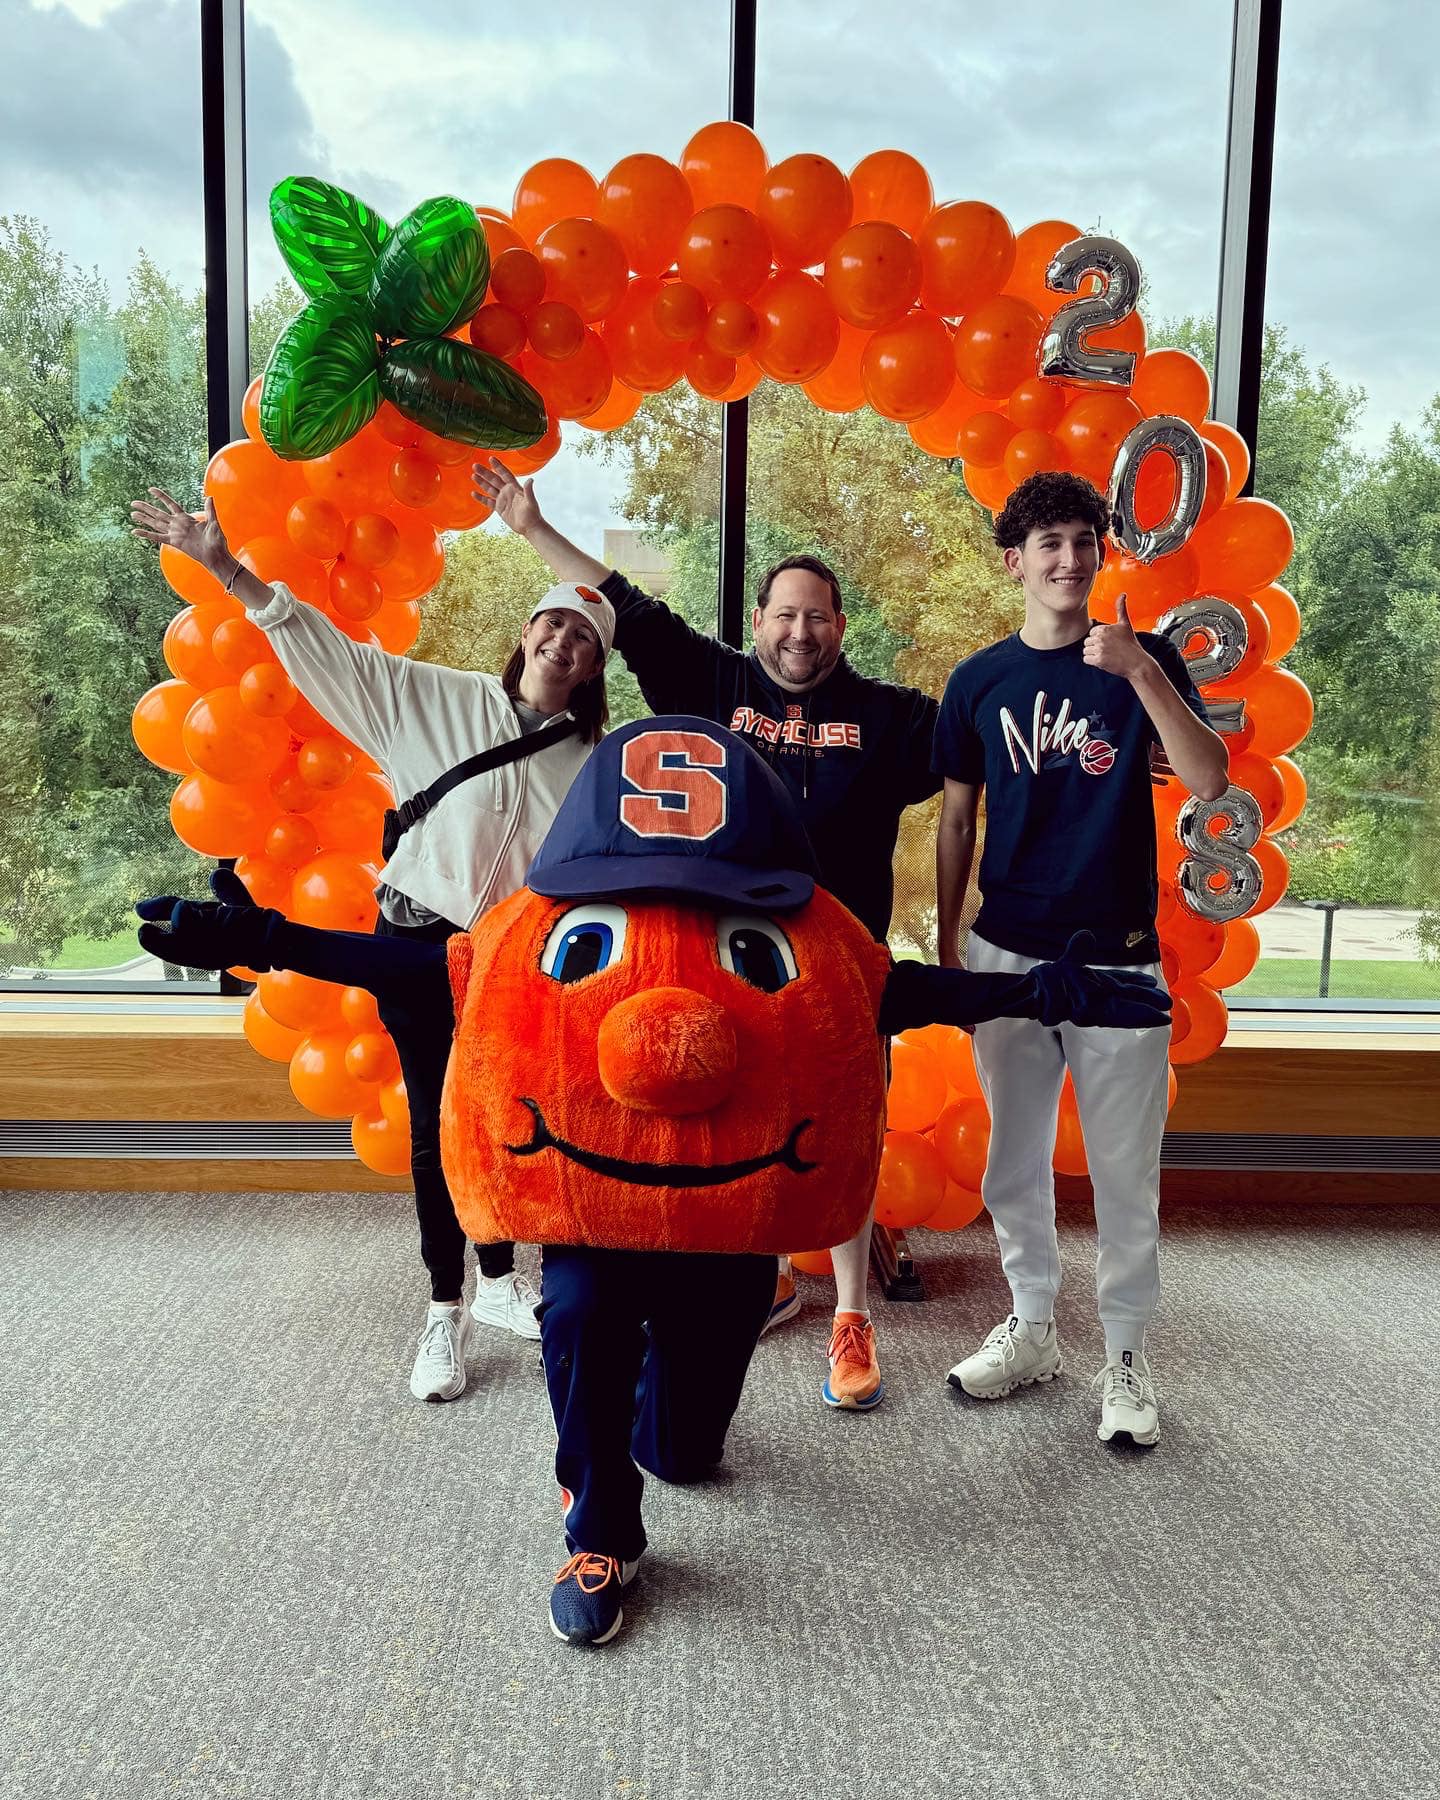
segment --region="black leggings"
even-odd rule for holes
[[[431,1016],[419,1016],[393,1001],[378,1001],[380,1017],[394,1039],[407,1089],[411,1130],[412,1175],[420,1234],[420,1252],[431,1279],[432,1299],[449,1301],[458,1297],[463,1287],[466,1237],[458,1221],[441,1165],[439,1125],[442,1088],[454,1030],[453,1013],[443,1022]],[[382,915],[376,920],[375,935],[442,944],[462,929],[446,920],[413,927],[394,924]],[[491,1279],[514,1268],[514,1242],[502,1242],[476,1246],[479,1273]]]

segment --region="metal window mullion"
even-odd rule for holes
[[[746,523],[749,398],[725,403],[722,416],[720,522],[717,633],[722,642],[738,647],[742,644],[745,603]],[[756,39],[756,0],[732,0],[730,50],[730,118],[753,128],[755,115]]]
[[[1235,7],[1217,304],[1213,416],[1237,429],[1251,451],[1251,474],[1244,491],[1251,492],[1257,443],[1265,316],[1265,302],[1282,0],[1236,0]]]
[[[206,286],[207,437],[210,454],[242,434],[242,404],[249,378],[246,208],[244,56],[244,0],[201,0],[202,135]]]

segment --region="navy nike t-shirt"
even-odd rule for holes
[[[933,751],[934,773],[986,789],[986,829],[979,881],[983,904],[974,928],[987,941],[1018,954],[1046,958],[1059,954],[1073,933],[1084,928],[1096,934],[1095,962],[1137,964],[1160,959],[1154,926],[1158,895],[1154,812],[1148,753],[1159,737],[1131,683],[1083,662],[1083,639],[1054,650],[1034,650],[1014,635],[967,658],[952,672],[941,703]],[[1201,720],[1206,711],[1177,648],[1152,633],[1138,633],[1138,639]]]

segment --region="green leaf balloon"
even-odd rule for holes
[[[277,455],[288,460],[306,460],[326,455],[359,431],[374,415],[380,403],[379,352],[371,324],[346,303],[336,300],[319,300],[306,307],[281,333],[265,371],[260,404],[260,421],[263,437]]]
[[[539,392],[504,361],[450,338],[408,341],[391,349],[382,360],[379,379],[383,394],[410,420],[443,437],[480,448],[517,449],[536,443],[548,427],[544,402]]]
[[[377,257],[391,230],[385,220],[349,192],[312,176],[291,176],[279,182],[270,195],[270,214],[276,240],[287,266],[304,293],[312,299],[347,297],[361,310],[366,308]]]
[[[394,228],[378,255],[370,287],[370,302],[377,331],[389,338],[439,337],[471,317],[482,301],[489,277],[489,255],[485,233],[471,205],[454,197],[438,197],[422,202]]]

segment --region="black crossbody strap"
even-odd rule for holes
[[[478,775],[531,756],[575,734],[578,730],[578,720],[569,712],[538,730],[503,742],[458,764],[395,810],[397,839],[455,788]]]

